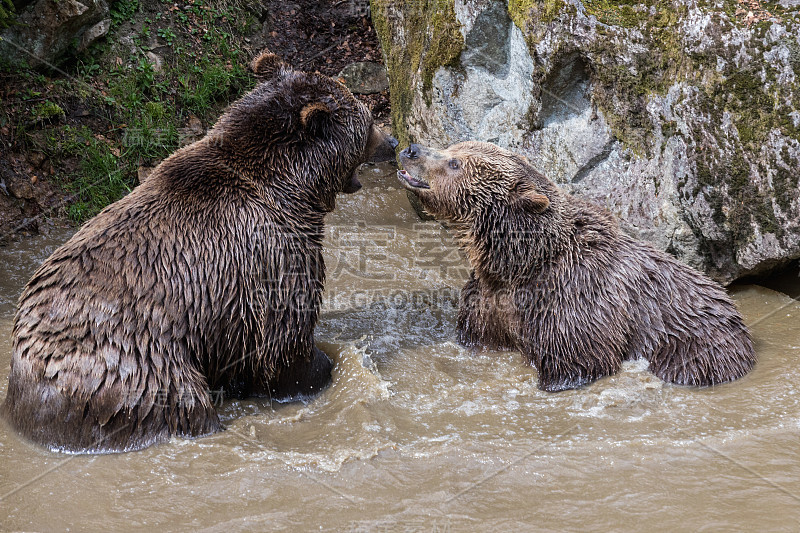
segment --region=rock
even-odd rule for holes
[[[160,56],[156,54],[151,51],[147,51],[145,55],[152,66],[154,72],[158,73],[162,72],[163,68],[163,60]]]
[[[110,29],[109,8],[105,0],[36,0],[20,10],[16,24],[0,32],[0,54],[14,63],[25,62],[34,67],[57,62],[63,54],[77,43],[77,49],[81,50],[106,33]]]
[[[78,47],[78,51],[83,51],[90,45],[99,38],[107,34],[111,27],[112,19],[105,19],[90,27],[84,32],[81,38],[80,44]]]
[[[74,118],[79,118],[86,117],[91,115],[89,108],[80,105],[75,107],[72,112],[70,116]]]
[[[783,0],[781,9],[754,12],[754,22],[710,4],[688,1],[595,4],[572,0],[552,2],[453,0],[430,3],[373,1],[372,17],[380,39],[388,69],[395,135],[404,146],[413,141],[440,147],[468,139],[493,142],[526,155],[538,169],[572,193],[600,203],[620,217],[624,230],[665,250],[723,282],[766,271],[800,256],[800,47],[800,6],[793,0]]]
[[[30,152],[27,157],[30,164],[35,168],[40,168],[47,158],[45,154],[41,152]]]
[[[35,195],[32,184],[29,178],[19,177],[21,178],[8,182],[7,189],[11,196],[18,199],[33,199]]]
[[[345,84],[350,91],[356,94],[370,94],[379,93],[388,89],[389,85],[386,69],[382,64],[373,62],[358,62],[347,65],[337,76],[343,79]]]

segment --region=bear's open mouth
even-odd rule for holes
[[[405,169],[400,169],[397,173],[398,176],[405,185],[415,189],[429,189],[430,187],[428,183],[423,180],[416,178],[409,173]]]

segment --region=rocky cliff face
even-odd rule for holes
[[[372,1],[372,13],[388,65],[395,134],[404,143],[411,141],[443,146],[469,138],[493,142],[525,154],[539,169],[569,191],[604,205],[621,218],[624,228],[726,283],[747,274],[758,274],[800,256],[800,1],[788,0],[776,3],[729,0],[710,2],[675,0],[612,3],[604,0],[512,0],[508,3],[488,0],[426,0],[411,2]]]
[[[106,34],[110,28],[109,7],[105,0],[18,0],[17,5],[20,14],[14,23],[0,33],[0,54],[4,59],[14,63],[24,62],[34,67],[38,67],[58,61],[61,55],[71,48],[76,51],[83,50],[98,38]]]

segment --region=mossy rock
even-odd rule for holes
[[[765,270],[770,265],[800,257],[800,198],[797,191],[800,159],[800,6],[766,2],[749,19],[734,2],[688,4],[679,0],[589,0],[579,3],[556,0],[494,2],[487,0],[443,1],[404,2],[372,1],[372,13],[388,67],[395,136],[405,145],[410,141],[439,146],[466,139],[496,141],[529,157],[539,168],[574,192],[604,204],[621,217],[625,228],[725,282]],[[497,88],[522,60],[531,62],[533,70],[527,80],[521,80],[516,94],[533,94],[529,109],[504,117],[501,126],[516,133],[499,140],[485,135],[482,115],[469,112],[482,97],[487,110],[513,96],[514,90]],[[524,37],[526,51],[508,51],[499,44],[508,38],[477,20],[502,9]],[[477,71],[488,80],[485,90],[462,94]],[[582,79],[560,81],[562,71]],[[549,113],[561,101],[567,112]],[[557,93],[561,86],[571,88],[569,96]]]

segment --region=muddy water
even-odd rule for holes
[[[536,390],[536,372],[522,365],[519,353],[471,352],[453,343],[456,295],[464,273],[461,259],[436,223],[419,223],[409,211],[405,193],[395,188],[393,173],[366,168],[361,179],[367,186],[357,195],[340,198],[338,210],[329,217],[327,299],[317,336],[321,345],[338,361],[332,386],[311,404],[273,405],[265,400],[223,402],[220,409],[228,431],[195,441],[177,439],[141,452],[101,456],[62,456],[30,445],[2,426],[0,435],[0,530],[169,530],[232,531],[295,530],[349,531],[686,530],[719,531],[744,530],[797,531],[800,513],[800,302],[759,286],[738,286],[732,293],[752,329],[761,361],[753,373],[736,383],[700,390],[667,386],[647,372],[643,362],[627,363],[621,373],[580,390],[549,394]],[[0,395],[5,395],[14,302],[32,271],[69,233],[29,239],[0,250]]]

